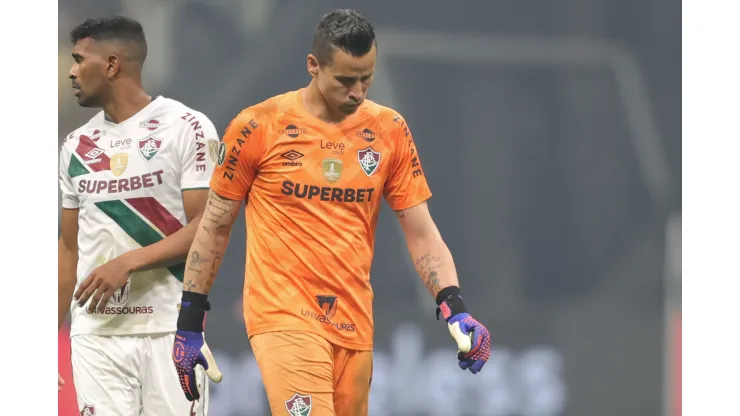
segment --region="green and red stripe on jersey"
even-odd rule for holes
[[[94,204],[110,218],[128,235],[138,244],[143,247],[153,244],[176,232],[183,227],[182,223],[173,215],[154,197],[140,197],[98,202]],[[110,170],[110,159],[103,153],[94,152],[97,147],[93,141],[87,136],[80,136],[80,143],[75,151],[76,155],[71,155],[68,171],[70,178],[91,173],[90,170],[97,172]],[[182,281],[184,277],[184,262],[167,268],[178,280]],[[78,159],[95,161],[86,165]]]
[[[118,225],[127,234],[138,244],[144,247],[159,242],[184,226],[175,217],[153,197],[141,197],[121,200],[95,202],[95,205]],[[181,282],[184,277],[184,262],[167,268]]]
[[[102,149],[98,148],[94,141],[89,136],[81,135],[79,139],[79,143],[73,154],[70,155],[70,160],[68,168],[68,175],[72,178],[90,173],[90,169],[94,172],[98,172],[110,170],[110,158],[106,155]]]

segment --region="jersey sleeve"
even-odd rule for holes
[[[262,157],[262,137],[264,129],[251,112],[245,110],[234,119],[227,128],[218,149],[217,165],[214,170],[210,184],[212,189],[221,196],[233,200],[242,200],[246,198],[257,174],[258,167]]]
[[[404,210],[419,204],[430,198],[432,194],[426,180],[412,135],[403,117],[397,114],[393,118],[392,123],[391,138],[394,142],[395,148],[391,170],[384,187],[384,196],[391,208],[396,211]]]
[[[186,126],[182,139],[182,149],[180,153],[181,177],[180,185],[182,190],[205,189],[209,188],[209,181],[214,169],[216,163],[218,144],[218,134],[212,122],[204,114],[197,114],[194,122]]]
[[[62,207],[66,209],[79,209],[79,199],[74,190],[74,186],[69,172],[70,168],[70,160],[72,156],[70,152],[66,151],[66,147],[62,147],[59,158],[59,183],[61,194],[61,199]]]

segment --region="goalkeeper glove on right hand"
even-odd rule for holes
[[[204,339],[203,331],[205,312],[211,309],[206,295],[193,292],[183,291],[181,306],[177,324],[177,330],[174,343],[172,356],[179,378],[181,387],[188,401],[198,400],[200,395],[195,374],[195,365],[201,365],[210,379],[217,383],[221,381],[223,377],[217,366],[214,358]]]
[[[441,290],[437,296],[437,320],[441,314],[448,324],[448,330],[458,346],[458,355],[459,365],[462,370],[468,369],[474,374],[479,373],[490,357],[490,334],[486,327],[472,317],[466,310],[458,287],[452,286]]]

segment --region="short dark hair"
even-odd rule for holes
[[[373,27],[368,20],[356,11],[349,9],[336,9],[322,17],[315,30],[312,46],[312,53],[318,60],[320,64],[332,64],[332,54],[338,49],[356,57],[363,56],[371,50],[376,41]]]
[[[145,35],[142,25],[137,21],[128,17],[118,16],[110,16],[112,17],[92,18],[88,19],[72,30],[70,35],[72,44],[75,44],[82,39],[89,38],[97,42],[119,42],[131,44],[134,47],[129,58],[137,61],[143,63],[147,55],[148,50]]]

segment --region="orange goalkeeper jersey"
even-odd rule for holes
[[[372,302],[373,296],[369,276],[374,248],[374,235],[382,198],[386,199],[393,210],[404,210],[427,200],[431,194],[422,170],[411,134],[403,118],[393,110],[366,100],[357,112],[338,124],[329,124],[311,115],[302,104],[301,91],[293,91],[273,98],[244,110],[232,121],[226,131],[219,149],[219,161],[211,181],[211,189],[223,197],[235,200],[246,199],[247,247],[244,293],[244,314],[249,336],[272,331],[299,330],[315,333],[342,347],[359,350],[371,350],[373,334]]]

